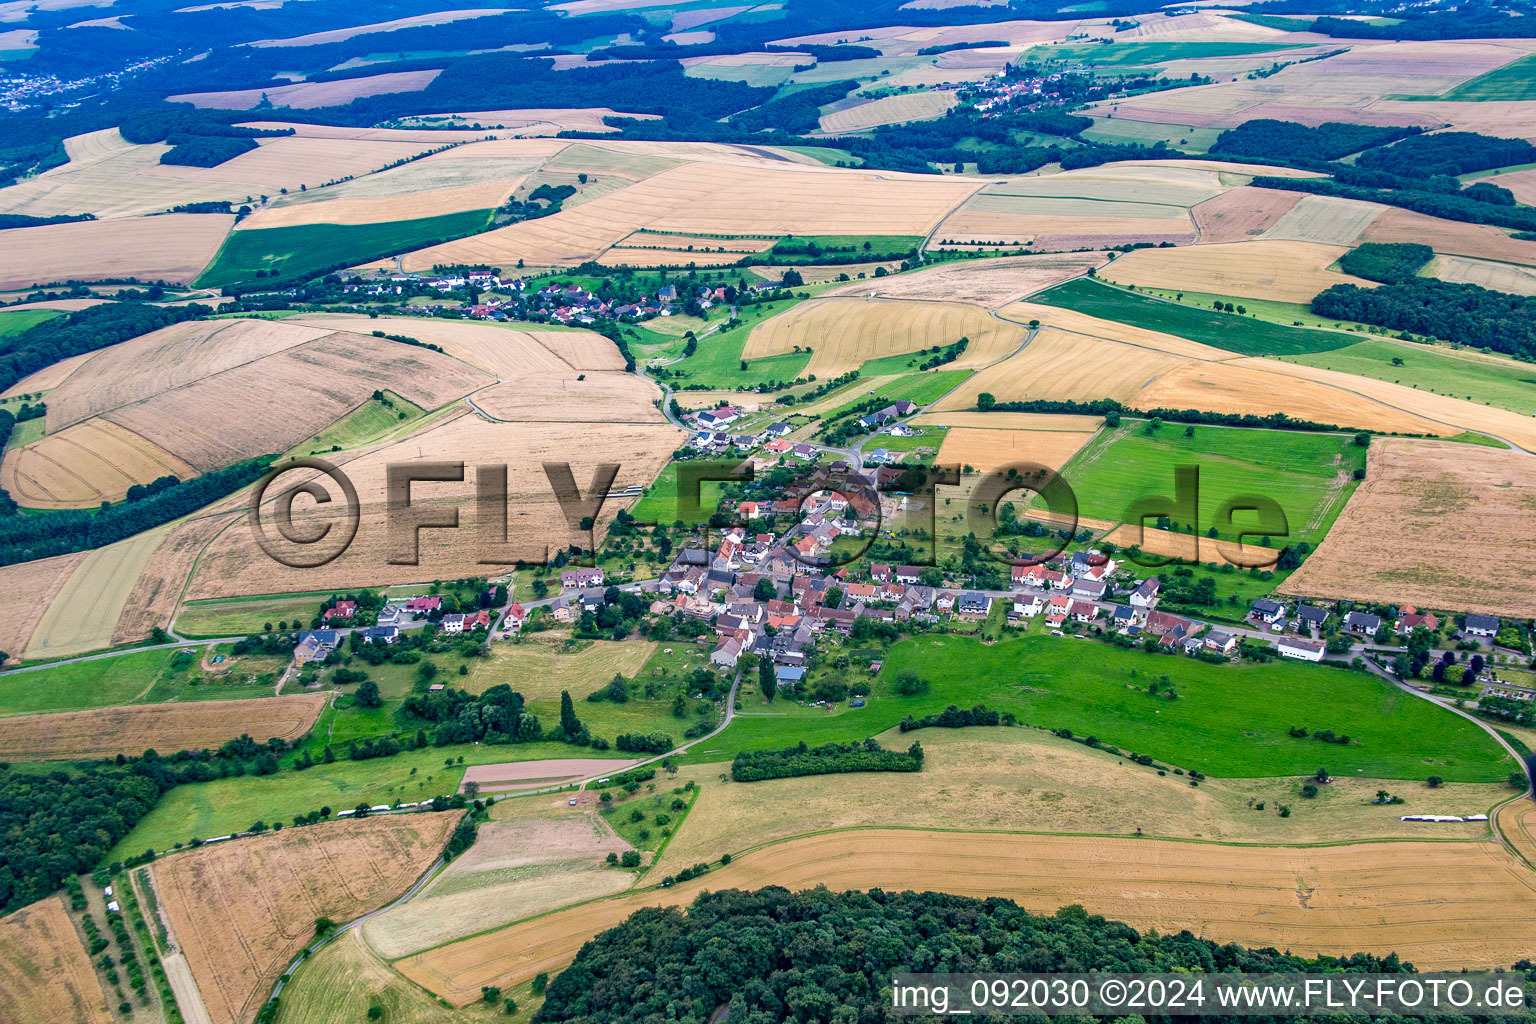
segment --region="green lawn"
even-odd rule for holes
[[[869,707],[830,712],[774,702],[768,714],[756,701],[693,761],[727,760],[738,751],[869,737],[897,724],[904,715],[933,713],[951,703],[967,706],[980,702],[1015,714],[1026,724],[1096,736],[1104,742],[1219,777],[1238,778],[1309,774],[1322,765],[1334,774],[1387,779],[1422,779],[1432,774],[1457,782],[1502,782],[1513,763],[1477,726],[1369,675],[1287,662],[1236,666],[1115,648],[1101,643],[1041,635],[987,644],[967,638],[919,635],[889,649]],[[909,668],[932,683],[928,694],[903,698],[887,691],[890,679]],[[1289,737],[1293,724],[1347,734],[1357,741],[1345,746]],[[1164,673],[1172,677],[1178,700],[1150,697],[1143,688]]]
[[[1528,55],[1456,86],[1435,99],[1454,101],[1525,101],[1536,100],[1536,55]]]
[[[785,146],[776,148],[810,157],[824,164],[833,165],[843,163],[853,166],[861,166],[864,162],[862,157],[855,156],[846,150],[832,147],[798,146]]]
[[[632,509],[632,516],[641,523],[658,523],[669,526],[680,518],[692,525],[707,520],[720,501],[722,484],[706,481],[700,485],[700,510],[698,514],[683,515],[679,508],[678,479],[678,463],[669,463],[661,471],[656,480]]]
[[[330,451],[334,446],[345,450],[359,447],[377,440],[425,414],[423,409],[392,392],[384,392],[384,402],[370,399],[308,441],[294,447],[296,453],[312,454]]]
[[[1097,65],[1120,66],[1144,65],[1176,60],[1243,56],[1297,48],[1298,44],[1242,43],[1234,42],[1117,42],[1110,44],[1086,44],[1033,47],[1025,51],[1020,61],[1064,61]]]
[[[1098,281],[1079,278],[1041,293],[1034,301],[1082,312],[1096,317],[1171,334],[1244,355],[1288,355],[1332,350],[1351,344],[1353,340],[1345,334],[1284,326],[1235,314],[1228,314],[1148,297]]]
[[[848,401],[821,414],[822,421],[829,421],[847,412],[860,403],[877,397],[888,402],[905,399],[920,405],[925,405],[932,402],[964,382],[972,373],[968,370],[938,370],[919,373],[912,373],[872,389],[866,387]]]
[[[757,359],[747,363],[747,369],[741,369],[742,350],[751,330],[766,319],[794,305],[798,299],[785,299],[743,309],[741,324],[729,330],[719,331],[700,340],[694,355],[669,366],[669,371],[681,371],[684,376],[681,383],[695,383],[718,388],[731,388],[778,380],[790,381],[800,376],[811,357],[811,353],[789,353]]]
[[[1536,366],[1483,360],[1473,357],[1462,357],[1421,345],[1380,340],[1364,340],[1340,349],[1319,353],[1285,357],[1285,361],[1336,370],[1405,385],[1440,394],[1499,407],[1523,414],[1536,415]],[[1393,359],[1401,360],[1402,365],[1393,365]]]
[[[317,224],[278,228],[237,230],[230,233],[210,267],[198,278],[198,286],[214,287],[256,279],[256,271],[263,270],[284,279],[296,279],[317,274],[333,268],[345,267],[484,230],[488,224],[492,210],[476,210],[417,219],[362,225]]]
[[[921,434],[913,436],[894,436],[884,433],[873,435],[861,446],[866,454],[876,448],[884,448],[891,451],[910,452],[920,448],[929,448],[936,452],[941,447],[949,428],[928,426],[923,428]]]
[[[262,697],[270,694],[283,658],[246,658],[228,663],[229,676],[203,672],[198,666],[205,649],[199,646],[187,654],[172,649],[146,650],[30,671],[0,674],[0,716],[81,710],[122,705],[158,703],[173,700],[199,700]]]
[[[231,778],[180,786],[170,791],[106,857],[108,862],[143,852],[147,848],[164,850],[195,837],[206,838],[244,830],[258,820],[291,822],[295,816],[329,806],[333,812],[354,807],[359,803],[415,802],[456,791],[467,765],[543,759],[603,756],[592,751],[558,743],[539,743],[510,745],[463,745],[404,752],[392,757],[319,765],[302,772],[286,768],[271,776]],[[462,757],[465,765],[444,766],[445,759]]]
[[[44,435],[45,420],[42,416],[31,419],[15,424],[6,447],[11,448],[17,448],[41,439]]]
[[[1199,533],[1204,537],[1220,504],[1244,494],[1274,498],[1286,515],[1291,540],[1319,541],[1354,485],[1352,480],[1341,484],[1337,478],[1364,464],[1365,449],[1355,446],[1350,435],[1241,429],[1194,425],[1193,436],[1186,436],[1186,425],[1166,424],[1150,436],[1143,421],[1129,421],[1119,430],[1102,432],[1063,468],[1062,473],[1078,497],[1080,515],[1116,521],[1124,520],[1133,503],[1150,494],[1174,497],[1175,467],[1191,465],[1199,469]],[[1171,517],[1183,527],[1188,521],[1176,515]],[[1221,530],[1222,535],[1231,540],[1235,531]]]
[[[0,337],[7,337],[19,334],[36,325],[57,316],[61,315],[61,311],[49,310],[15,310],[11,311],[0,311]]]
[[[187,603],[176,618],[174,628],[179,635],[195,638],[208,638],[245,635],[262,631],[267,623],[274,625],[282,621],[301,621],[306,628],[324,600],[331,596],[330,591],[308,594],[299,594],[205,600]]]

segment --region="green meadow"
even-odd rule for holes
[[[350,266],[484,230],[489,223],[492,210],[476,210],[417,219],[360,225],[317,224],[277,228],[236,230],[230,233],[211,265],[196,281],[201,287],[217,287],[256,279],[258,270],[283,279],[302,279],[334,268]]]
[[[1283,326],[1268,321],[1160,300],[1097,281],[1080,278],[1052,288],[1035,297],[1035,301],[1073,310],[1104,319],[1170,334],[1249,356],[1302,354],[1340,348],[1353,343],[1347,334]]]
[[[1149,434],[1149,421],[1129,420],[1118,430],[1100,433],[1063,468],[1062,473],[1076,494],[1081,516],[1121,521],[1136,500],[1155,495],[1175,497],[1175,467],[1196,466],[1199,472],[1198,534],[1205,536],[1220,505],[1241,495],[1258,495],[1274,499],[1285,513],[1290,540],[1319,541],[1353,488],[1352,471],[1364,465],[1365,449],[1354,445],[1352,435],[1242,429],[1168,423]],[[1234,539],[1235,530],[1218,529],[1223,538]],[[1239,525],[1256,521],[1239,515]],[[1188,520],[1171,516],[1183,528]],[[1275,534],[1277,548],[1284,541]]]
[[[1117,648],[1093,641],[1040,635],[989,643],[964,637],[924,635],[891,646],[868,707],[824,709],[754,702],[725,732],[687,759],[696,762],[728,760],[738,751],[861,739],[893,727],[905,716],[932,713],[952,703],[966,708],[980,702],[1016,714],[1023,724],[1063,730],[1214,776],[1236,778],[1310,774],[1322,765],[1335,775],[1408,780],[1438,775],[1450,782],[1503,782],[1514,763],[1479,727],[1370,675],[1290,662],[1233,665]],[[908,668],[931,683],[928,693],[901,697],[890,691],[895,676]],[[1289,736],[1292,725],[1351,736],[1348,746]],[[1178,699],[1149,695],[1147,685],[1167,674]]]
[[[1505,360],[1496,361],[1444,353],[1426,346],[1381,340],[1364,340],[1333,351],[1283,357],[1285,361],[1334,370],[1401,384],[1438,394],[1495,406],[1523,414],[1536,415],[1536,365],[1524,365]]]

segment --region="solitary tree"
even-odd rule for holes
[[[560,719],[562,732],[568,737],[574,737],[580,734],[582,726],[576,715],[571,697],[568,691],[562,691]]]
[[[768,658],[763,658],[759,663],[759,687],[766,701],[772,702],[776,694],[777,684],[773,662]]]

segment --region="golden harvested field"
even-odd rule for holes
[[[834,135],[860,132],[883,125],[939,118],[957,103],[959,97],[955,91],[917,91],[883,97],[822,115],[819,122],[822,135]]]
[[[19,1022],[68,1021],[78,1024],[111,1024],[116,1018],[110,1010],[95,969],[60,896],[52,896],[0,918],[0,1019]]]
[[[405,981],[367,949],[355,928],[320,950],[301,967],[285,987],[276,1021],[280,1024],[352,1024],[365,1019],[370,1008],[380,1005],[391,1024],[441,1024],[445,1013],[441,1005],[420,988]]]
[[[403,119],[409,122],[469,125],[478,124],[511,130],[519,137],[549,136],[565,131],[608,132],[617,130],[603,122],[608,117],[646,120],[655,119],[660,115],[617,111],[604,107],[584,108],[525,108],[471,111],[419,116]]]
[[[91,280],[128,277],[182,283],[192,280],[212,259],[233,223],[233,216],[217,214],[168,214],[143,220],[97,220],[10,229],[0,250],[0,288],[19,288],[65,280]],[[4,190],[0,190],[0,205],[4,205]]]
[[[42,216],[93,211],[98,217],[119,218],[154,213],[188,202],[226,200],[237,203],[262,195],[277,196],[284,187],[296,193],[301,185],[317,186],[348,176],[360,176],[454,140],[438,133],[415,132],[413,141],[351,138],[344,134],[328,138],[318,133],[260,140],[257,148],[212,168],[164,165],[157,161],[170,148],[165,144],[137,145],[125,141],[116,129],[107,129],[65,141],[71,162],[0,190],[0,212]],[[156,257],[155,265],[172,269],[196,262],[187,247],[220,224],[227,230],[229,218],[221,215],[163,215],[110,229],[130,236],[110,234],[101,221],[22,230],[97,227],[102,238],[117,242],[122,253]],[[222,240],[222,231],[189,276],[201,270]],[[89,267],[76,253],[64,253],[71,266]],[[172,277],[146,266],[137,276]],[[155,239],[155,247],[146,249],[145,240]],[[130,276],[132,271],[102,276]]]
[[[201,513],[173,524],[162,542],[149,559],[130,593],[111,639],[113,646],[145,639],[154,627],[170,628],[184,587],[200,552],[215,535],[231,523],[232,515]]]
[[[558,699],[562,690],[569,690],[577,699],[606,684],[616,673],[633,679],[658,645],[649,641],[596,642],[570,653],[563,651],[563,640],[543,634],[532,634],[512,646],[494,646],[487,658],[475,660],[461,688],[476,694],[501,683],[511,684],[530,701]]]
[[[1160,556],[1196,558],[1200,561],[1221,564],[1228,561],[1240,566],[1260,562],[1266,565],[1274,559],[1272,550],[1264,557],[1248,558],[1243,554],[1244,546],[1231,542],[1221,542],[1208,538],[1172,533],[1151,528],[1139,529],[1133,524],[1122,524],[1103,539],[1123,548],[1138,544],[1144,551]],[[1228,551],[1233,556],[1228,560]]]
[[[460,20],[479,18],[503,13],[503,9],[465,9],[436,12],[382,22],[358,25],[334,30],[311,33],[292,37],[256,41],[248,44],[255,47],[297,47],[312,46],[343,41],[358,35],[387,32],[404,28],[437,25]]]
[[[359,98],[389,93],[410,92],[425,88],[442,72],[439,68],[399,72],[320,82],[300,82],[289,85],[254,89],[189,93],[166,98],[171,102],[191,104],[195,107],[225,110],[247,110],[256,108],[266,99],[276,106],[298,109],[342,105]]]
[[[191,968],[214,1024],[250,1022],[289,959],[314,937],[314,921],[322,916],[343,922],[382,905],[404,892],[436,858],[462,813],[444,812],[327,822],[205,847],[158,861],[152,870],[163,907]]]
[[[973,410],[979,392],[991,392],[1000,402],[1040,398],[1090,400],[1109,397],[1128,403],[1148,384],[1183,361],[1179,356],[1146,348],[1140,348],[1051,328],[1042,328],[1020,354],[980,372],[936,405],[935,412]]]
[[[139,754],[149,748],[164,751],[212,749],[245,733],[262,742],[274,736],[291,742],[307,734],[330,697],[318,693],[248,699],[133,706],[0,719],[0,756],[11,761],[64,760]]]
[[[1186,242],[1194,240],[1194,226],[1187,211],[1180,211],[1163,216],[1108,215],[1096,216],[1086,212],[1053,214],[965,208],[945,220],[933,236],[941,249],[975,244],[1012,246],[1036,239],[1040,249],[1059,249],[1067,246],[1047,243],[1047,237],[1067,237],[1084,240],[1080,247],[1109,246],[1132,241],[1163,241]]]
[[[496,384],[472,396],[473,405],[484,414],[496,420],[529,424],[588,422],[654,424],[657,413],[655,404],[664,394],[655,383],[632,374],[614,371],[580,374],[567,368],[559,373],[527,374],[514,382]]]
[[[560,799],[559,809],[546,812],[549,816],[519,816],[482,825],[475,844],[408,903],[368,922],[361,931],[364,942],[385,959],[393,959],[583,900],[607,895],[631,887],[636,877],[630,872],[604,868],[603,861],[609,852],[622,853],[633,848],[591,810],[568,809]]]
[[[742,257],[739,252],[715,252],[704,250],[671,249],[650,247],[624,247],[614,246],[598,258],[597,262],[603,266],[618,267],[622,266],[641,267],[680,267],[692,265],[703,267],[734,265]]]
[[[1536,909],[1536,889],[1526,868],[1491,843],[1389,842],[1315,848],[1245,847],[1126,838],[933,832],[875,828],[806,837],[740,855],[728,866],[685,884],[589,903],[413,956],[395,964],[409,979],[461,1006],[479,997],[483,984],[511,985],[567,963],[588,938],[645,906],[685,906],[703,889],[777,885],[796,890],[822,884],[834,889],[934,890],[975,897],[1003,896],[1041,914],[1072,903],[1139,928],[1173,932],[1186,928],[1212,941],[1282,947],[1303,955],[1393,951],[1424,969],[1505,965],[1527,950],[1526,922]],[[1425,879],[1437,879],[1434,901],[1425,900]]]
[[[134,402],[138,402],[325,336],[327,330],[301,327],[286,322],[256,319],[185,321],[101,350],[49,395],[47,425],[50,432],[57,432],[69,425]]]
[[[1302,193],[1242,186],[1193,207],[1192,214],[1201,242],[1208,243],[1240,241],[1262,235],[1301,200]]]
[[[284,451],[320,431],[364,402],[375,389],[388,389],[424,409],[433,410],[490,382],[487,376],[462,363],[429,350],[366,336],[338,332],[109,412],[108,419],[143,436],[204,472],[263,453]]]
[[[121,616],[140,576],[166,534],[166,528],[158,528],[86,553],[42,615],[25,648],[27,659],[56,658],[79,654],[106,647],[111,643]]]
[[[1307,304],[1320,292],[1334,284],[1345,283],[1371,287],[1371,282],[1326,269],[1349,249],[1345,247],[1298,241],[1261,241],[1257,240],[1164,249],[1143,249],[1120,256],[1098,274],[1101,278],[1119,284]]]
[[[1387,208],[1377,204],[1319,195],[1304,195],[1297,203],[1281,216],[1261,236],[1266,239],[1285,239],[1348,246],[1356,242],[1376,217],[1382,214]]]
[[[1413,413],[1414,418],[1429,424],[1408,432],[1445,435],[1457,433],[1462,429],[1486,432],[1532,451],[1536,451],[1536,419],[1510,411],[1433,393],[1390,382],[1356,376],[1320,367],[1312,367],[1280,361],[1243,358],[1228,364],[1234,369],[1262,369],[1326,385],[1345,395],[1344,403],[1364,397],[1382,406]]]
[[[35,630],[45,611],[87,555],[83,552],[75,552],[34,561],[0,567],[0,651],[6,652],[11,659],[19,659],[26,649]]]
[[[104,419],[92,419],[75,424],[8,453],[0,464],[0,488],[6,489],[24,507],[46,509],[93,507],[104,501],[119,502],[134,484],[145,484],[167,475],[186,480],[198,474],[190,465],[146,439]]]
[[[567,370],[622,370],[624,362],[615,345],[603,336],[590,331],[526,330],[483,322],[387,317],[373,319],[335,315],[312,315],[295,322],[319,328],[364,333],[373,329],[407,336],[442,347],[446,353],[504,382],[533,374],[558,373]]]
[[[1458,256],[1441,255],[1435,258],[1428,269],[1429,275],[1449,282],[1472,284],[1495,290],[1525,295],[1536,294],[1536,271],[1522,267]]]
[[[1454,434],[1460,430],[1365,397],[1372,389],[1352,384],[1359,379],[1333,373],[1348,389],[1304,379],[1318,374],[1288,374],[1291,364],[1257,359],[1221,363],[1189,361],[1168,370],[1133,397],[1130,404],[1137,408],[1195,408],[1216,412],[1267,414],[1281,411],[1297,419],[1386,432],[1434,434]]]
[[[1131,835],[1139,826],[1148,837],[1273,844],[1431,838],[1478,840],[1489,835],[1487,825],[1400,822],[1401,809],[1369,803],[1383,783],[1365,778],[1337,779],[1308,802],[1293,799],[1300,782],[1297,778],[1207,779],[1195,790],[1184,780],[1055,737],[1043,729],[994,729],[983,739],[973,732],[929,730],[922,743],[927,757],[923,771],[900,776],[848,775],[835,789],[809,779],[772,780],[765,785],[721,783],[713,765],[684,770],[701,788],[693,809],[655,866],[662,874],[696,863],[812,832],[902,822],[925,828]],[[1486,811],[1507,792],[1495,785],[1451,784],[1435,791],[1422,784],[1385,783],[1386,788],[1411,798],[1414,812],[1455,815]],[[1283,820],[1273,810],[1279,802],[1291,805],[1294,813]],[[888,746],[900,737],[893,731],[878,738]],[[1249,805],[1262,799],[1269,807],[1267,814]]]
[[[35,372],[19,381],[0,395],[0,399],[43,391],[49,391],[57,387],[86,361],[97,353],[87,352],[67,358]]]
[[[1536,803],[1522,797],[1504,804],[1497,813],[1496,821],[1505,837],[1522,857],[1536,869]]]
[[[732,163],[698,160],[659,171],[627,188],[548,217],[516,224],[408,254],[403,262],[408,272],[441,263],[478,263],[509,267],[520,258],[533,265],[567,265],[596,257],[640,227],[685,234],[925,234],[951,209],[979,187],[979,182],[929,176],[882,174],[780,163],[770,166],[738,158]]]
[[[1018,463],[1031,463],[1059,469],[1093,436],[1093,432],[995,429],[976,427],[959,427],[949,430],[937,457],[938,464],[972,466],[983,472]]]
[[[836,297],[814,299],[797,305],[753,328],[742,351],[748,360],[807,348],[815,351],[804,372],[830,379],[873,359],[953,344],[963,337],[970,338],[966,351],[946,369],[984,366],[1013,352],[1023,341],[1026,333],[1021,327],[994,319],[975,307],[958,303]]]
[[[679,234],[655,231],[638,231],[618,242],[615,248],[653,248],[670,250],[715,249],[738,254],[757,253],[772,248],[778,241],[777,237],[740,236],[718,237]]]
[[[501,553],[476,530],[475,465],[508,464],[510,549],[502,557],[544,560],[557,548],[575,542],[542,467],[544,462],[569,462],[578,485],[587,492],[596,464],[614,462],[621,466],[614,485],[649,485],[685,436],[655,414],[654,425],[598,424],[582,422],[542,423],[532,430],[520,423],[490,423],[464,410],[448,413],[425,430],[407,438],[351,457],[337,456],[358,491],[362,511],[356,538],[344,554],[320,569],[293,569],[280,565],[259,550],[247,526],[239,522],[216,538],[201,555],[187,598],[198,599],[260,593],[285,593],[468,577],[488,572],[481,558]],[[434,511],[460,505],[459,530],[425,529],[420,533],[420,566],[388,564],[385,557],[392,549],[386,528],[385,469],[390,462],[453,460],[467,463],[466,482],[419,484],[413,488],[413,504]],[[305,510],[299,502],[295,508],[296,529],[342,514],[340,510]],[[598,522],[605,525],[625,502],[608,501]]]
[[[1083,113],[1100,116],[1112,112],[1117,119],[1228,129],[1250,119],[1273,118],[1315,125],[1330,121],[1383,125],[1453,125],[1460,130],[1482,130],[1470,125],[1484,125],[1509,135],[1509,121],[1494,121],[1498,113],[1481,110],[1487,104],[1422,101],[1385,101],[1384,96],[1401,94],[1431,96],[1445,92],[1453,86],[1509,62],[1528,52],[1529,43],[1521,40],[1448,40],[1429,42],[1358,41],[1345,53],[1315,62],[1292,64],[1270,77],[1220,76],[1215,84],[1109,101]],[[1302,36],[1299,41],[1325,42],[1320,38]]]
[[[1282,592],[1324,598],[1353,598],[1526,617],[1536,613],[1536,597],[1529,585],[1536,549],[1536,472],[1528,455],[1456,443],[1400,439],[1377,439],[1370,449],[1367,475],[1320,546],[1281,587]]]
[[[1064,253],[1020,256],[946,263],[917,271],[851,283],[827,293],[831,295],[877,295],[887,298],[934,300],[969,303],[989,309],[995,309],[1086,273],[1088,269],[1103,267],[1107,255],[1100,253]]]
[[[1485,180],[1510,190],[1514,194],[1517,202],[1524,205],[1536,205],[1536,168],[1504,174],[1498,174]]]
[[[1375,220],[1359,240],[1373,242],[1424,242],[1431,239],[1436,252],[1536,266],[1536,242],[1519,240],[1492,226],[1447,221],[1400,209],[1389,209]]]
[[[242,222],[241,229],[260,229],[316,224],[356,225],[433,217],[462,211],[489,210],[506,202],[524,178],[519,177],[432,191],[415,192],[405,196],[354,198],[331,198],[321,201],[262,209]]]

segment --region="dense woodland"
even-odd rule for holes
[[[1363,243],[1339,258],[1340,269],[1351,275],[1382,283],[1398,283],[1412,279],[1435,256],[1431,246],[1415,243]]]
[[[1430,335],[1445,341],[1513,355],[1523,359],[1536,360],[1536,298],[1495,291],[1474,285],[1445,282],[1436,279],[1416,277],[1370,289],[1348,284],[1334,285],[1314,298],[1311,309],[1320,316],[1378,325],[1395,330]]]
[[[1254,119],[1222,132],[1211,148],[1211,152],[1247,158],[1255,157],[1285,161],[1331,161],[1368,148],[1384,145],[1423,130],[1418,128],[1381,127],[1334,122],[1329,122],[1313,127],[1294,122],[1269,119]]]
[[[1394,955],[1305,958],[1269,948],[1253,950],[1231,943],[1220,945],[1183,931],[1170,935],[1149,934],[1069,905],[1048,916],[1033,914],[1004,898],[977,899],[936,893],[834,892],[821,888],[795,893],[773,886],[756,892],[725,890],[700,894],[688,909],[646,908],[585,944],[572,965],[550,982],[534,1023],[614,1024],[663,1020],[702,1024],[727,1007],[730,1024],[770,1024],[790,1020],[861,1024],[891,1019],[889,986],[891,972],[1362,972],[1401,973],[1413,970]]]
[[[802,741],[798,746],[779,750],[743,751],[737,754],[732,765],[732,779],[741,782],[812,775],[873,771],[921,771],[924,754],[919,743],[915,743],[905,752],[889,750],[881,747],[871,738],[859,743],[830,743],[812,749]]]

